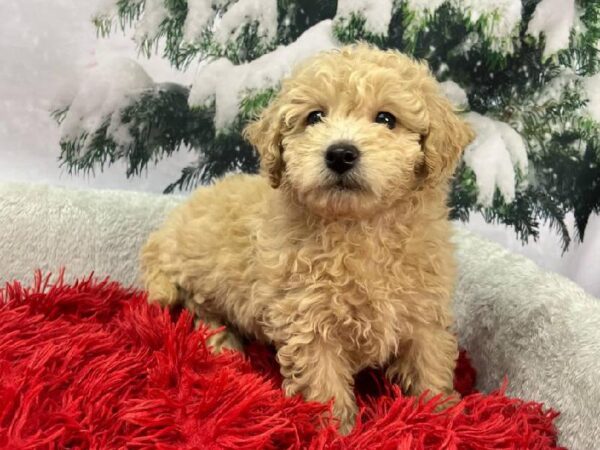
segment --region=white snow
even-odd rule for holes
[[[118,5],[117,7],[118,0],[101,0],[95,10],[93,17],[98,17],[98,18],[102,17],[111,18],[115,16],[118,11]]]
[[[439,84],[442,92],[450,101],[455,108],[461,110],[465,109],[468,105],[468,98],[466,92],[455,82],[451,80],[447,80]]]
[[[232,121],[238,113],[238,97],[239,91],[230,96],[227,95],[227,87],[225,79],[230,77],[236,70],[240,72],[247,64],[236,67],[231,61],[226,58],[219,58],[219,59],[199,67],[197,75],[192,85],[192,88],[187,102],[194,107],[207,105],[215,96],[217,110],[225,108],[233,105],[232,116],[223,121]],[[235,85],[230,87],[235,90]],[[219,114],[223,115],[224,111]]]
[[[484,206],[491,206],[496,188],[498,188],[505,201],[509,203],[514,199],[516,182],[515,167],[525,174],[527,170],[527,157],[525,145],[520,135],[512,129],[509,125],[474,112],[465,113],[465,119],[469,122],[476,134],[476,138],[466,149],[464,155],[464,161],[475,173],[478,190],[478,202]]]
[[[582,77],[578,76],[571,68],[564,68],[557,76],[552,79],[536,97],[535,100],[538,105],[543,105],[549,102],[559,102],[563,94],[566,89],[577,89],[580,82],[584,95],[589,100],[585,109],[588,115],[596,121],[600,123],[600,73],[592,76]]]
[[[509,52],[513,51],[512,39],[518,32],[518,26],[521,21],[522,0],[407,0],[406,4],[409,10],[415,13],[413,23],[408,24],[409,34],[420,28],[427,16],[433,13],[444,3],[449,3],[460,11],[474,24],[480,21],[483,26],[483,31],[489,40],[493,50],[504,52]],[[476,41],[465,41],[465,50]]]
[[[188,0],[188,10],[183,29],[183,41],[192,44],[200,39],[205,30],[212,31],[215,39],[220,45],[225,45],[230,41],[235,40],[241,31],[242,25],[254,23],[258,25],[258,35],[269,40],[274,39],[277,31],[277,0],[240,0],[229,2],[221,0]]]
[[[409,9],[410,10],[417,13],[419,16],[424,15],[435,12],[446,0],[406,0],[406,4]]]
[[[521,0],[451,0],[452,4],[463,12],[473,24],[481,19],[485,19],[485,25],[483,31],[490,40],[491,46],[494,50],[506,52],[513,51],[511,39],[518,31],[518,26],[521,21],[521,11],[522,7]]]
[[[187,43],[193,43],[201,37],[203,31],[213,20],[216,12],[213,10],[211,0],[188,0],[188,10],[183,29],[183,41]]]
[[[587,110],[590,115],[596,122],[600,123],[600,73],[593,76],[583,78],[583,85],[588,99]]]
[[[215,27],[214,34],[215,40],[224,46],[228,41],[236,39],[245,24],[258,23],[258,35],[272,41],[275,38],[277,30],[277,0],[239,0],[228,8],[226,12],[222,15]]]
[[[160,30],[159,28],[163,21],[169,17],[169,13],[164,4],[164,0],[146,0],[142,16],[135,26],[134,40],[139,44],[146,40],[151,41],[156,38]]]
[[[573,88],[575,82],[578,78],[577,74],[570,68],[566,67],[561,70],[560,73],[547,83],[544,87],[536,96],[535,102],[539,105],[543,105],[549,101],[556,102],[560,100],[566,88]]]
[[[408,38],[416,36],[416,33],[426,25],[426,21],[441,5],[448,0],[405,0],[405,5],[412,14],[412,19],[405,24],[405,35]]]
[[[121,123],[121,111],[130,104],[133,97],[146,89],[151,89],[154,85],[153,81],[139,64],[130,59],[120,58],[105,63],[91,71],[83,79],[61,126],[61,141],[73,141],[83,137],[83,152],[91,144],[94,131],[101,127],[106,119],[110,118],[107,134],[120,145],[128,145],[132,139],[127,127]]]
[[[457,46],[456,51],[461,52],[459,53],[465,54],[469,52],[475,46],[481,43],[482,39],[479,33],[475,32],[471,32],[465,36],[461,43]]]
[[[528,161],[527,148],[521,135],[507,123],[500,121],[493,121],[496,128],[505,144],[506,149],[509,153],[513,167],[517,168],[524,176],[527,173],[528,167]]]
[[[216,106],[215,125],[220,130],[230,125],[238,115],[240,103],[243,94],[249,90],[264,89],[276,86],[283,77],[288,74],[293,66],[298,62],[320,51],[334,48],[338,46],[332,35],[332,20],[326,20],[318,23],[306,31],[294,42],[287,46],[281,46],[251,62],[235,66],[227,59],[221,58],[200,68],[193,83],[189,98],[189,106],[202,106],[214,98]]]
[[[335,19],[348,18],[354,13],[362,15],[366,21],[365,25],[367,30],[375,34],[380,34],[387,35],[389,26],[392,16],[392,11],[394,4],[394,0],[338,0],[337,5],[337,9]]]
[[[567,48],[569,44],[570,33],[575,21],[576,13],[575,0],[542,0],[536,7],[533,15],[528,25],[527,33],[537,38],[543,33],[545,37],[544,57],[547,58],[553,55],[560,50]]]

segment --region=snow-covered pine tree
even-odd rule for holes
[[[198,68],[192,85],[156,84],[135,61],[119,61],[96,70],[56,109],[55,116],[61,124],[61,159],[70,171],[85,171],[121,160],[126,161],[128,176],[139,174],[144,168],[184,148],[197,152],[197,163],[182,169],[181,175],[165,191],[191,188],[230,171],[256,171],[256,155],[239,134],[243,124],[267,104],[277,90],[279,81],[297,61],[318,51],[361,40],[402,51],[428,61],[446,93],[473,126],[478,137],[466,151],[454,181],[451,202],[454,217],[465,220],[474,211],[481,212],[487,220],[510,225],[522,239],[537,235],[539,222],[547,220],[561,233],[565,249],[571,239],[564,221],[566,213],[574,213],[578,237],[582,240],[589,216],[600,208],[600,1],[591,0],[107,0],[93,20],[102,35],[131,28],[140,50],[147,55],[159,50],[176,69]]]

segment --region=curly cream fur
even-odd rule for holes
[[[248,175],[229,176],[210,187],[200,188],[150,237],[142,252],[142,270],[150,298],[163,304],[182,302],[214,327],[224,323],[237,334],[275,344],[287,395],[301,393],[307,400],[334,401],[333,411],[343,432],[351,430],[357,409],[353,395],[353,376],[364,367],[387,367],[387,375],[411,394],[418,395],[425,391],[451,394],[457,344],[452,332],[451,297],[455,272],[446,204],[448,183],[464,146],[472,139],[472,133],[442,96],[426,66],[394,51],[382,51],[361,44],[318,55],[296,69],[261,116],[246,128],[246,135],[259,151],[264,177]],[[324,151],[333,141],[350,141],[362,152],[357,166],[349,176],[353,189],[338,189],[335,176],[324,165]],[[373,121],[378,111],[388,111],[398,118],[394,130]],[[307,127],[305,118],[312,110],[324,110],[324,122]],[[216,339],[214,346],[240,346],[231,334]]]

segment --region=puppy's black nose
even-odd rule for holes
[[[341,174],[349,170],[356,165],[359,155],[359,151],[355,146],[348,144],[333,144],[326,150],[325,159],[328,168],[339,174]]]

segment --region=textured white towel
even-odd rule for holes
[[[560,443],[568,448],[589,450],[600,448],[600,301],[586,294],[575,284],[558,275],[544,272],[526,258],[509,253],[497,245],[479,238],[464,230],[457,230],[455,237],[460,271],[455,298],[455,310],[461,345],[468,350],[478,374],[478,387],[486,392],[498,388],[505,374],[509,379],[509,395],[543,402],[563,413],[558,421]],[[94,271],[99,276],[108,276],[125,284],[135,284],[138,274],[138,253],[150,230],[159,226],[165,215],[181,198],[120,191],[80,191],[34,185],[0,184],[0,282],[15,279],[30,282],[34,268],[56,272],[60,266],[66,266],[68,278],[73,279]]]

